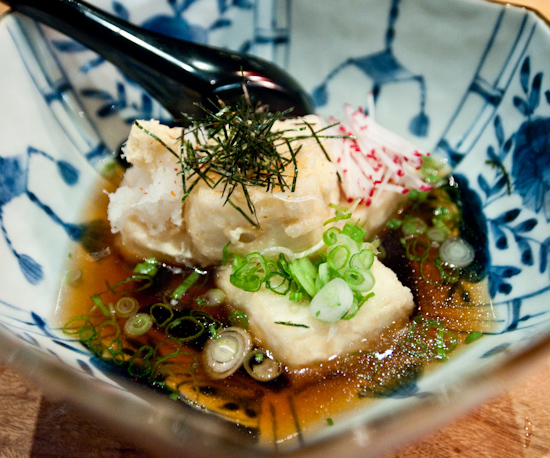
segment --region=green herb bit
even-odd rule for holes
[[[233,253],[229,252],[229,247],[231,243],[232,242],[228,242],[223,248],[221,265],[226,265],[229,261],[235,257],[235,255]]]
[[[209,328],[210,335],[211,333],[212,338],[217,339],[218,339],[219,335],[216,327],[215,324],[211,324],[207,327]]]
[[[342,231],[342,234],[346,235],[358,243],[363,243],[366,235],[367,231],[359,226],[346,223]]]
[[[79,282],[82,278],[83,273],[81,269],[75,269],[73,270],[68,270],[65,274],[65,279],[66,283],[70,285],[74,285]]]
[[[149,275],[143,274],[135,274],[120,281],[111,286],[106,281],[108,290],[115,294],[123,295],[127,294],[141,291],[150,287],[152,283],[152,279]],[[137,285],[133,288],[122,290],[119,288],[129,283],[134,283]]]
[[[329,426],[333,426],[334,424],[334,423],[333,419],[329,417],[329,418],[326,419]]]
[[[418,204],[422,203],[426,201],[429,195],[429,191],[423,191],[412,189],[408,192],[408,196],[409,200],[413,201]]]
[[[103,164],[100,171],[100,175],[107,180],[111,180],[116,175],[117,165],[117,164],[113,159],[109,158]]]
[[[238,325],[236,324],[242,325],[243,329],[248,329],[248,322],[246,314],[242,311],[235,311],[230,313],[228,317],[229,321],[232,325]]]
[[[147,258],[145,261],[136,265],[133,271],[134,273],[146,275],[153,277],[157,274],[158,270],[158,261],[154,258]]]
[[[180,300],[183,296],[195,282],[199,279],[201,274],[195,269],[191,274],[189,274],[177,288],[172,292],[171,298],[176,300]]]
[[[474,331],[476,332],[472,332],[466,337],[465,342],[467,344],[469,344],[482,337],[483,337],[483,333],[478,331]]]
[[[431,184],[433,185],[439,183],[443,179],[440,175],[440,171],[441,171],[444,165],[441,161],[432,156],[425,156],[422,158],[422,162],[420,170],[423,179],[427,184]]]
[[[283,325],[288,326],[294,327],[309,328],[309,326],[304,324],[289,322],[291,321],[276,321],[275,324]]]
[[[393,230],[398,229],[400,228],[403,222],[401,220],[393,218],[390,218],[386,223],[386,227]]]
[[[111,313],[108,307],[107,306],[98,294],[93,294],[91,297],[92,301],[96,307],[98,307],[101,311],[106,317],[110,317]]]

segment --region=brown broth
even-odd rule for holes
[[[420,264],[407,259],[400,244],[398,232],[386,229],[379,234],[386,246],[394,246],[385,261],[396,264],[402,281],[413,290],[417,306],[410,323],[388,329],[375,342],[365,342],[363,350],[299,370],[284,368],[283,374],[273,381],[265,383],[254,381],[242,368],[225,380],[211,380],[202,369],[200,351],[205,338],[183,345],[167,338],[164,330],[156,326],[144,336],[130,339],[123,334],[111,345],[116,332],[114,324],[103,325],[100,337],[104,345],[101,357],[129,362],[130,374],[120,366],[120,372],[178,394],[181,401],[203,408],[221,417],[244,426],[261,441],[277,442],[326,425],[380,397],[389,396],[399,390],[406,390],[417,377],[441,363],[434,355],[438,332],[443,331],[440,344],[450,347],[456,338],[457,347],[448,353],[450,357],[458,352],[470,333],[488,331],[492,311],[485,282],[471,283],[461,280],[452,284],[431,285],[422,278]],[[92,312],[92,295],[103,292],[101,296],[105,304],[114,303],[122,296],[107,291],[106,281],[111,285],[132,275],[133,265],[122,256],[114,238],[106,241],[107,247],[91,254],[78,245],[70,255],[68,271],[82,271],[81,278],[70,284],[66,282],[62,288],[57,311],[58,323],[62,326],[75,317],[86,316],[95,327],[108,319],[98,310]],[[152,287],[134,294],[144,312],[153,304],[167,301],[167,296],[190,270],[179,267],[164,266],[160,270]],[[177,316],[187,316],[201,310],[227,325],[231,306],[199,307],[195,298],[214,286],[213,274],[210,270],[189,290],[174,308]],[[99,191],[100,196],[87,211],[86,219],[106,219],[107,196]],[[410,337],[412,330],[424,339],[420,344]],[[431,357],[419,357],[426,344],[429,348]],[[426,208],[409,209],[406,213],[427,212]],[[428,279],[438,274],[422,268]],[[142,376],[144,372],[154,372],[156,377]],[[147,357],[151,348],[156,358]],[[437,320],[444,328],[432,325]],[[124,319],[117,323],[122,327]]]

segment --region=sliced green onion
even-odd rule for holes
[[[436,358],[438,359],[447,360],[447,354],[455,349],[458,343],[458,339],[456,335],[452,332],[448,330],[442,329],[438,331],[435,344],[436,348]]]
[[[232,325],[236,325],[238,324],[242,325],[243,329],[247,329],[248,327],[248,321],[245,312],[238,310],[230,313],[228,317],[229,321]]]
[[[289,279],[292,279],[292,275],[289,261],[288,261],[283,253],[280,253],[276,263],[276,265],[281,275]]]
[[[172,292],[171,298],[176,300],[180,300],[183,296],[189,289],[200,277],[200,273],[195,269],[191,274],[189,274],[177,288]]]
[[[191,341],[200,337],[205,332],[205,324],[200,320],[191,316],[185,316],[174,320],[165,326],[165,331],[168,336],[179,341]]]
[[[315,279],[317,275],[317,270],[309,258],[305,257],[306,258],[301,258],[294,261],[290,264],[290,268],[293,275],[296,281],[305,291],[309,296],[313,297],[317,292],[315,284]]]
[[[235,259],[233,265],[233,272],[230,277],[230,282],[235,286],[246,291],[253,292],[258,291],[263,283],[267,278],[270,273],[268,264],[264,256],[257,252],[255,252],[247,255],[243,262],[239,262],[238,268],[235,270]]]
[[[123,318],[128,318],[137,313],[138,307],[138,302],[134,297],[125,296],[118,300],[114,308],[115,313],[118,317]]]
[[[110,317],[111,313],[109,309],[99,295],[100,294],[92,294],[91,298],[93,302],[101,311],[106,317]]]
[[[365,249],[355,254],[350,258],[349,265],[352,269],[370,269],[374,261],[375,254],[372,250]]]
[[[443,263],[439,256],[435,263],[437,267],[443,280],[449,283],[456,283],[460,278],[460,269],[454,266],[448,265]]]
[[[413,238],[408,240],[403,240],[406,250],[406,255],[408,259],[412,261],[416,261],[420,262],[428,258],[430,251],[430,247],[425,243],[416,238]]]
[[[109,290],[115,294],[128,294],[134,292],[138,292],[143,290],[151,286],[152,282],[152,278],[148,275],[144,274],[135,274],[120,281],[111,286],[109,286]],[[119,290],[119,288],[128,283],[133,283],[142,284],[133,288],[125,290]]]
[[[146,313],[138,313],[127,320],[124,326],[124,331],[128,336],[132,337],[136,337],[140,336],[144,334],[152,328],[153,321],[150,315]]]
[[[402,220],[391,218],[393,219],[389,219],[386,223],[386,227],[393,230],[398,229],[402,226]]]
[[[275,360],[271,353],[263,349],[257,349],[248,352],[244,359],[243,365],[248,374],[257,381],[266,382],[273,380],[279,376],[282,372],[281,364]]]
[[[320,281],[320,289],[327,284],[330,280],[329,266],[328,263],[324,262],[325,263],[320,264],[318,268],[318,278]]]
[[[365,303],[370,298],[375,296],[374,292],[364,295],[359,294],[361,293],[356,293],[352,305],[346,314],[342,318],[342,320],[349,320],[356,316],[360,309]]]
[[[133,271],[134,273],[147,275],[153,278],[157,274],[158,270],[158,261],[154,258],[147,258],[145,261],[136,265]]]
[[[348,263],[350,259],[351,255],[350,249],[346,246],[340,245],[331,250],[328,255],[327,260],[330,266],[336,270],[343,269]]]
[[[417,217],[410,217],[405,219],[401,228],[402,231],[405,236],[416,235],[421,235],[427,230],[427,226],[425,222],[421,219]]]
[[[400,345],[403,350],[410,355],[414,357],[421,358],[425,358],[429,357],[430,352],[428,347],[426,343],[421,340],[417,338],[418,339],[408,339],[403,341]]]
[[[217,338],[210,338],[205,345],[202,355],[206,372],[211,378],[218,379],[222,379],[227,377],[234,373],[243,363],[243,359],[250,350],[252,346],[252,342],[248,333],[241,328],[231,327],[225,329],[220,332]]]
[[[338,234],[342,233],[341,232],[339,228],[335,227],[332,227],[328,229],[323,233],[323,241],[326,246],[329,247],[337,243],[338,239]]]
[[[352,215],[352,212],[344,213],[337,212],[335,217],[328,220],[324,222],[324,225],[327,225],[341,220],[350,219]]]
[[[348,284],[343,279],[335,278],[325,285],[313,298],[310,303],[309,310],[312,316],[320,320],[327,322],[335,322],[342,318],[348,311],[352,305],[354,298],[353,292]]]
[[[471,343],[480,338],[483,336],[483,333],[478,331],[474,331],[476,332],[472,332],[466,337],[465,342],[467,344]]]
[[[353,224],[346,223],[341,233],[347,236],[359,244],[363,243],[367,232],[365,229]]]
[[[154,355],[154,349],[150,346],[146,345],[139,348],[130,358],[128,362],[128,366],[127,370],[131,377],[140,378],[147,376],[151,374],[151,359]]]
[[[149,313],[157,326],[161,328],[165,326],[173,319],[174,315],[173,309],[169,305],[162,303],[157,303],[150,306]]]
[[[289,300],[296,302],[297,302],[301,301],[304,297],[305,295],[303,291],[297,290],[299,291],[291,291],[289,294]]]
[[[225,293],[221,289],[217,288],[212,288],[205,293],[200,296],[197,300],[202,299],[201,306],[210,307],[216,307],[222,304],[225,300]]]
[[[111,338],[111,340],[119,338],[121,331],[119,324],[116,320],[106,320],[97,325],[96,330],[96,334],[99,340],[106,340]]]
[[[450,238],[445,241],[440,248],[440,255],[442,260],[446,263],[454,267],[461,268],[467,267],[469,265],[475,260],[475,253],[473,248],[471,245],[461,238]]]
[[[447,228],[437,227],[432,227],[426,231],[426,234],[429,239],[435,242],[441,243],[445,241],[449,234],[449,231],[445,229]]]
[[[76,269],[72,270],[68,270],[65,275],[65,280],[69,285],[73,285],[77,283],[80,279],[81,281],[82,275],[83,273],[81,269]]]
[[[222,253],[222,258],[221,265],[226,265],[228,261],[232,259],[235,255],[234,254],[229,252],[229,247],[231,243],[232,242],[228,242],[224,247]]]
[[[77,332],[80,340],[85,343],[90,341],[96,337],[97,333],[94,327],[92,326],[84,326],[77,330]]]
[[[64,334],[71,335],[75,335],[79,334],[81,329],[86,328],[90,328],[94,329],[93,325],[90,320],[90,317],[86,315],[82,316],[78,316],[71,319],[65,323],[62,330]]]
[[[372,289],[375,283],[374,275],[368,270],[350,269],[344,273],[344,280],[352,290],[362,292],[366,292]]]
[[[291,285],[291,281],[280,273],[278,272],[273,272],[269,277],[266,283],[267,288],[277,294],[282,295],[286,295],[290,291]]]

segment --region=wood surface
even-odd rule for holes
[[[512,388],[441,429],[384,458],[490,458],[494,457],[533,458],[550,458],[550,355],[548,355],[532,373]],[[73,407],[63,402],[53,401],[43,396],[39,388],[7,367],[0,366],[0,458],[49,457],[54,458],[84,457],[125,458],[149,458],[149,453],[130,443]],[[510,3],[532,7],[550,19],[550,0],[516,0]],[[0,4],[0,14],[8,8]]]

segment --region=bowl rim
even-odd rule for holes
[[[18,341],[0,327],[0,346],[9,349],[7,358],[0,353],[0,359],[18,372],[32,380],[52,397],[67,399],[100,417],[105,416],[97,400],[83,398],[81,395],[84,388],[97,390],[99,384],[96,380],[86,377],[82,377],[73,369],[51,356],[39,351],[39,358],[35,349]],[[451,421],[459,413],[465,412],[475,404],[496,395],[520,380],[535,367],[547,354],[550,348],[550,330],[518,353],[507,356],[496,370],[487,368],[474,379],[469,379],[468,383],[475,383],[478,390],[477,394],[469,403],[457,403],[458,410],[429,424],[423,420],[424,427],[420,434],[426,433],[434,426]],[[416,404],[398,413],[403,416],[403,432],[397,444],[392,434],[395,430],[395,423],[390,425],[383,422],[369,430],[365,425],[338,435],[329,439],[319,441],[305,449],[300,449],[289,454],[299,453],[303,456],[321,456],[328,450],[335,450],[339,444],[346,442],[358,444],[360,452],[369,436],[377,436],[377,444],[368,444],[376,453],[370,456],[388,452],[407,442],[413,436],[419,434],[418,430],[408,432],[405,425],[419,417],[415,411],[420,406]],[[447,399],[436,402],[432,400],[422,400],[431,416],[440,411],[442,406],[450,406],[460,399],[460,390],[456,389]],[[150,439],[145,439],[152,431],[143,431],[143,426],[138,422],[134,425],[124,425],[134,432],[139,432],[135,436],[147,447]],[[55,382],[59,380],[59,373],[72,382],[70,387],[71,395],[67,397],[67,390],[58,390]],[[167,407],[163,418],[158,422],[168,419],[177,422],[182,413]],[[158,435],[153,433],[154,437],[163,438],[167,444],[173,444],[175,452],[180,441],[175,437],[167,437],[157,430]],[[162,402],[160,396],[150,396],[149,390],[138,390],[147,401]],[[550,27],[550,20],[533,8],[522,6],[520,8],[532,11]],[[112,401],[110,390],[99,388],[109,401]],[[120,384],[128,384],[130,392],[136,391],[134,385],[122,380]],[[242,450],[236,443],[235,456],[242,456]],[[482,0],[507,7],[498,0]],[[196,440],[197,431],[193,431],[188,437]],[[380,443],[392,443],[391,447],[385,449]],[[0,20],[12,12],[8,11],[0,15]],[[392,437],[392,441],[380,440],[380,437]],[[49,364],[54,367],[56,374],[52,374]],[[153,413],[150,405],[146,412]],[[82,384],[82,388],[73,386]],[[211,433],[204,437],[211,438]],[[177,410],[182,407],[178,403]],[[252,452],[259,450],[252,448]],[[519,6],[507,3],[511,6]],[[44,359],[45,355],[49,360]]]

